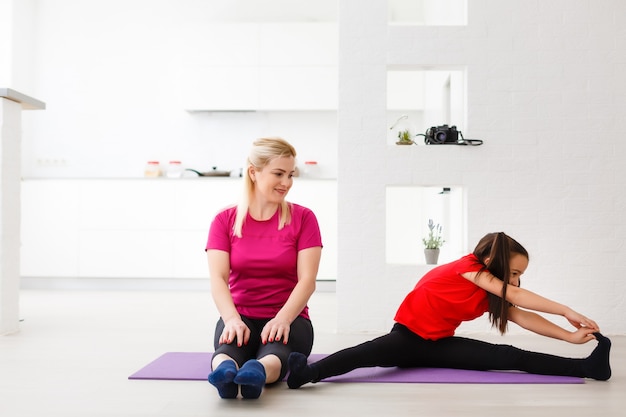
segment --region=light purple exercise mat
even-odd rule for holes
[[[585,383],[583,378],[559,376],[540,375],[516,372],[477,371],[442,368],[385,368],[375,367],[358,369],[345,374],[324,380],[324,382],[418,383],[513,384],[576,384]],[[212,352],[167,352],[130,376],[129,379],[176,380],[201,380],[206,381],[211,368]],[[327,356],[326,354],[311,354],[308,361],[315,361]]]

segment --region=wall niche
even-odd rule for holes
[[[467,240],[466,205],[465,191],[462,187],[445,185],[439,186],[402,186],[388,185],[386,189],[386,260],[387,264],[425,264],[423,237],[427,236],[429,231],[428,226],[429,219],[442,226],[443,236],[445,242],[441,249],[438,264],[449,262],[465,253]]]

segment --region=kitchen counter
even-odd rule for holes
[[[0,88],[0,98],[4,98],[21,104],[23,110],[41,110],[46,108],[46,104],[41,101],[12,89],[8,88]]]
[[[177,179],[159,178],[106,179],[23,179],[22,184],[22,249],[21,274],[24,279],[35,278],[40,281],[71,278],[81,280],[95,279],[160,280],[168,279],[182,282],[209,278],[204,249],[211,220],[218,210],[236,203],[241,192],[240,178],[218,177]],[[337,181],[299,178],[289,194],[288,200],[310,208],[315,212],[321,228],[324,247],[318,276],[318,280],[335,280],[337,276]]]
[[[242,179],[242,177],[212,176],[206,176],[202,177],[198,176],[194,176],[178,178],[170,178],[162,176],[153,178],[145,177],[22,177],[22,181],[104,181],[144,181],[149,182],[168,181],[166,182],[175,181],[183,182],[192,181],[204,181],[211,180],[236,182]],[[313,178],[301,176],[294,178],[295,182],[306,181],[323,181],[336,182],[337,178]]]

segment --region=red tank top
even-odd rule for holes
[[[455,331],[462,322],[472,320],[484,314],[488,309],[487,292],[460,275],[464,273],[479,271],[483,266],[474,255],[469,254],[456,261],[436,267],[424,275],[418,282],[412,291],[407,295],[397,311],[394,320],[425,339],[435,340],[445,337],[453,336]]]

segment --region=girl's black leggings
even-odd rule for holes
[[[509,345],[493,344],[477,340],[453,336],[433,341],[422,338],[397,322],[390,333],[359,345],[339,351],[313,364],[312,368],[316,374],[313,383],[332,376],[341,375],[358,368],[379,366],[384,367],[433,367],[478,370],[516,370],[539,374],[583,377],[582,359],[570,359],[557,356],[526,351]]]

